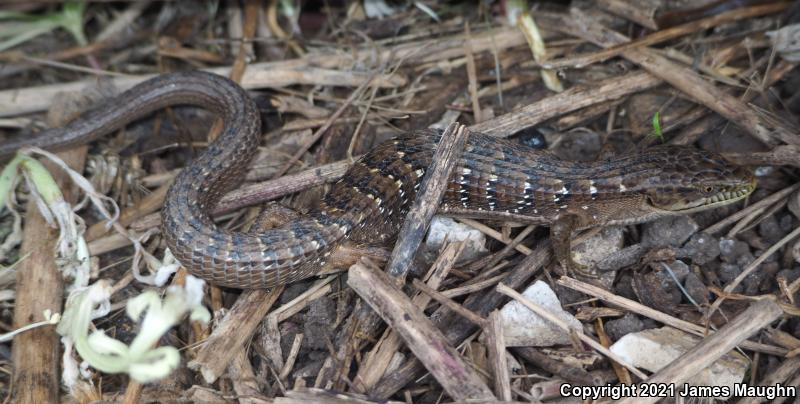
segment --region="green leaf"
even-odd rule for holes
[[[69,1],[64,3],[63,7],[60,11],[43,15],[35,15],[13,12],[0,12],[0,20],[9,21],[0,34],[0,38],[9,38],[0,43],[0,52],[28,41],[38,36],[59,28],[63,28],[69,32],[80,46],[86,46],[88,42],[83,31],[83,25],[86,2],[82,1]]]
[[[653,130],[650,135],[658,139],[663,143],[664,139],[661,124],[660,112],[656,112],[652,119],[652,124]]]

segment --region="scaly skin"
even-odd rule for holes
[[[171,252],[190,272],[217,285],[241,288],[269,288],[315,275],[332,251],[347,238],[372,243],[395,236],[410,206],[441,135],[432,129],[413,132],[383,143],[356,162],[341,180],[334,184],[316,209],[280,228],[253,234],[226,230],[214,224],[209,214],[225,192],[239,185],[260,140],[260,119],[254,103],[240,86],[220,76],[197,71],[160,76],[144,82],[62,128],[46,130],[34,137],[19,137],[0,145],[0,156],[7,157],[21,147],[33,145],[51,149],[77,145],[110,133],[130,122],[166,106],[182,104],[200,106],[218,114],[225,121],[221,136],[177,176],[167,196],[162,212],[162,230]],[[557,259],[567,268],[576,268],[569,255],[571,231],[596,226],[637,223],[668,215],[690,213],[737,201],[749,195],[756,185],[752,172],[732,166],[715,154],[687,147],[664,146],[592,163],[562,161],[549,153],[473,132],[454,172],[442,204],[442,210],[451,214],[504,219],[550,226]]]

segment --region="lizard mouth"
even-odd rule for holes
[[[750,195],[756,187],[755,176],[750,181],[744,184],[723,187],[717,191],[707,195],[703,195],[693,198],[682,198],[666,203],[656,203],[651,199],[650,201],[653,206],[659,209],[675,213],[687,214],[733,203],[743,199]]]

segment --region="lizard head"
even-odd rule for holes
[[[738,167],[726,161],[717,154],[697,149],[666,147],[667,152],[675,152],[674,158],[666,159],[659,169],[659,174],[651,178],[646,194],[647,203],[659,210],[677,213],[691,213],[735,202],[748,196],[756,188],[756,180],[752,171],[743,167]]]

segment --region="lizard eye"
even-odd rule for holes
[[[712,186],[706,186],[702,189],[707,193],[710,193],[714,191],[714,187]]]

